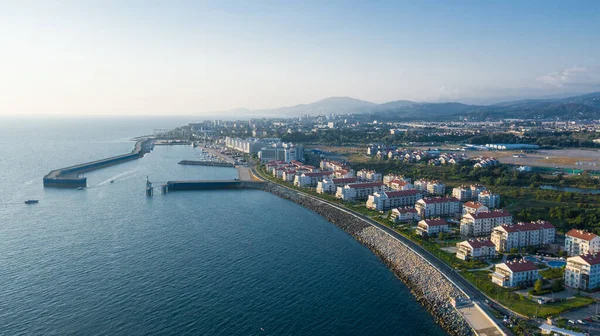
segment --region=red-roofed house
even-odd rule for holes
[[[493,258],[497,255],[496,251],[495,246],[490,240],[482,238],[478,238],[476,239],[471,239],[457,243],[457,252],[456,257],[462,260],[477,260]]]
[[[405,206],[414,205],[417,200],[421,199],[422,195],[421,191],[412,189],[414,190],[387,191],[389,192],[376,192],[368,196],[368,199],[366,205],[367,208],[380,211],[388,210],[394,208]]]
[[[495,271],[492,275],[492,282],[503,287],[517,287],[521,285],[529,285],[534,283],[539,277],[538,267],[530,261],[523,259],[519,260],[509,261],[505,263],[497,264],[495,267]]]
[[[471,214],[475,214],[480,212],[489,211],[489,208],[482,204],[482,203],[471,201],[469,201],[463,204],[463,210],[462,212],[463,216],[469,213]]]
[[[507,211],[503,210],[496,210],[492,211],[480,212],[474,214],[468,213],[462,217],[460,227],[461,235],[470,236],[470,237],[477,236],[489,235],[495,227],[505,224],[511,224],[513,219],[511,214]]]
[[[392,190],[398,191],[403,190],[409,190],[414,189],[414,187],[410,182],[402,180],[393,180],[388,184]]]
[[[542,246],[547,244],[554,243],[556,230],[552,224],[546,221],[536,221],[538,222],[524,223],[519,223],[512,225],[505,224],[494,228],[491,235],[491,240],[496,246],[497,252],[502,252],[509,251],[513,248],[520,248],[530,246]]]
[[[445,216],[458,216],[460,213],[460,202],[456,198],[450,197],[432,197],[430,198],[425,198],[421,199],[416,202],[415,206],[421,218],[427,218]]]
[[[405,207],[403,208],[397,208],[392,210],[391,212],[390,219],[394,222],[399,222],[403,223],[407,222],[411,222],[420,220],[420,218],[417,212],[417,210],[411,207]]]
[[[386,191],[386,187],[383,183],[379,182],[373,182],[371,183],[352,183],[347,185],[343,187],[337,187],[336,198],[348,201],[359,201],[368,199],[368,196],[374,193],[378,192],[382,192]]]
[[[416,231],[417,234],[423,236],[432,236],[441,232],[445,232],[449,231],[449,227],[447,221],[444,219],[438,218],[436,219],[427,219],[419,221]]]
[[[571,257],[567,258],[567,264],[565,268],[564,281],[565,279],[565,285],[572,288],[576,288],[584,290],[591,290],[600,287],[600,254],[586,254],[584,255]]]
[[[598,235],[582,230],[573,229],[565,234],[565,251],[571,256],[579,255],[600,253],[600,238]]]

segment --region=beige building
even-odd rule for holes
[[[506,252],[513,248],[521,248],[531,246],[541,246],[555,242],[555,235],[556,231],[554,226],[550,223],[546,221],[536,221],[538,222],[524,223],[519,223],[511,225],[505,224],[494,228],[491,235],[491,240],[495,245],[498,252]]]
[[[585,290],[591,290],[600,287],[600,254],[586,254],[584,255],[571,257],[567,258],[567,264],[565,268],[564,278],[565,284],[567,287]]]
[[[457,252],[456,257],[462,260],[477,260],[493,258],[497,255],[496,249],[494,244],[488,239],[480,238],[475,239],[471,239],[457,243]]]
[[[582,230],[573,229],[565,234],[565,251],[571,256],[579,255],[600,253],[600,238],[598,235]]]
[[[432,236],[437,234],[440,232],[445,232],[449,231],[449,225],[445,219],[438,218],[436,219],[427,219],[419,221],[416,231],[417,234],[423,236]]]
[[[421,199],[416,202],[415,207],[420,217],[424,219],[427,218],[444,216],[445,217],[457,217],[460,213],[460,202],[456,199],[452,197],[427,197]]]
[[[460,227],[461,235],[468,236],[478,236],[489,235],[495,227],[505,224],[511,224],[513,217],[508,211],[502,210],[497,210],[493,211],[479,212],[474,214],[468,213],[462,217]]]
[[[523,260],[508,261],[505,263],[497,264],[495,267],[495,272],[491,275],[492,282],[502,287],[517,287],[521,285],[530,285],[540,278],[537,266],[530,261],[522,259]]]

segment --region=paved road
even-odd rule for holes
[[[488,298],[465,279],[458,275],[455,270],[436,257],[431,253],[407,238],[401,235],[395,231],[361,214],[350,209],[343,208],[336,204],[293,189],[280,184],[279,185],[292,191],[300,193],[309,198],[326,203],[342,211],[349,213],[366,221],[400,241],[422,256],[426,260],[435,267],[468,296],[473,302],[478,303],[488,316],[504,329],[502,331],[509,335],[513,334],[503,326],[501,322],[494,318],[485,302]],[[512,315],[511,312],[497,305],[496,308],[506,315]],[[253,168],[251,168],[254,175],[259,176]]]

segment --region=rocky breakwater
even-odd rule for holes
[[[399,241],[362,219],[341,210],[329,204],[272,183],[266,183],[264,190],[283,198],[293,201],[320,214],[330,222],[352,235],[363,244],[372,250],[410,289],[417,299],[434,317],[437,323],[441,325],[447,332],[453,335],[474,335],[473,330],[458,311],[450,303],[450,298],[467,298],[464,294],[437,269],[425,260],[422,256],[415,252]]]

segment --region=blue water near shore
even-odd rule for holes
[[[143,195],[146,175],[157,182],[173,179],[226,179],[236,177],[236,171],[230,168],[183,166],[177,164],[181,159],[195,159],[199,150],[187,146],[158,147],[144,158],[86,174],[90,188],[81,190],[42,189],[42,176],[52,169],[130,151],[133,145],[129,137],[152,133],[152,129],[176,126],[194,120],[156,119],[142,120],[122,119],[87,119],[58,122],[50,120],[0,120],[0,335],[202,335],[444,335],[442,331],[401,282],[366,248],[342,231],[311,211],[262,191],[179,192],[147,198]],[[22,203],[27,199],[40,199],[40,204],[27,206]]]

